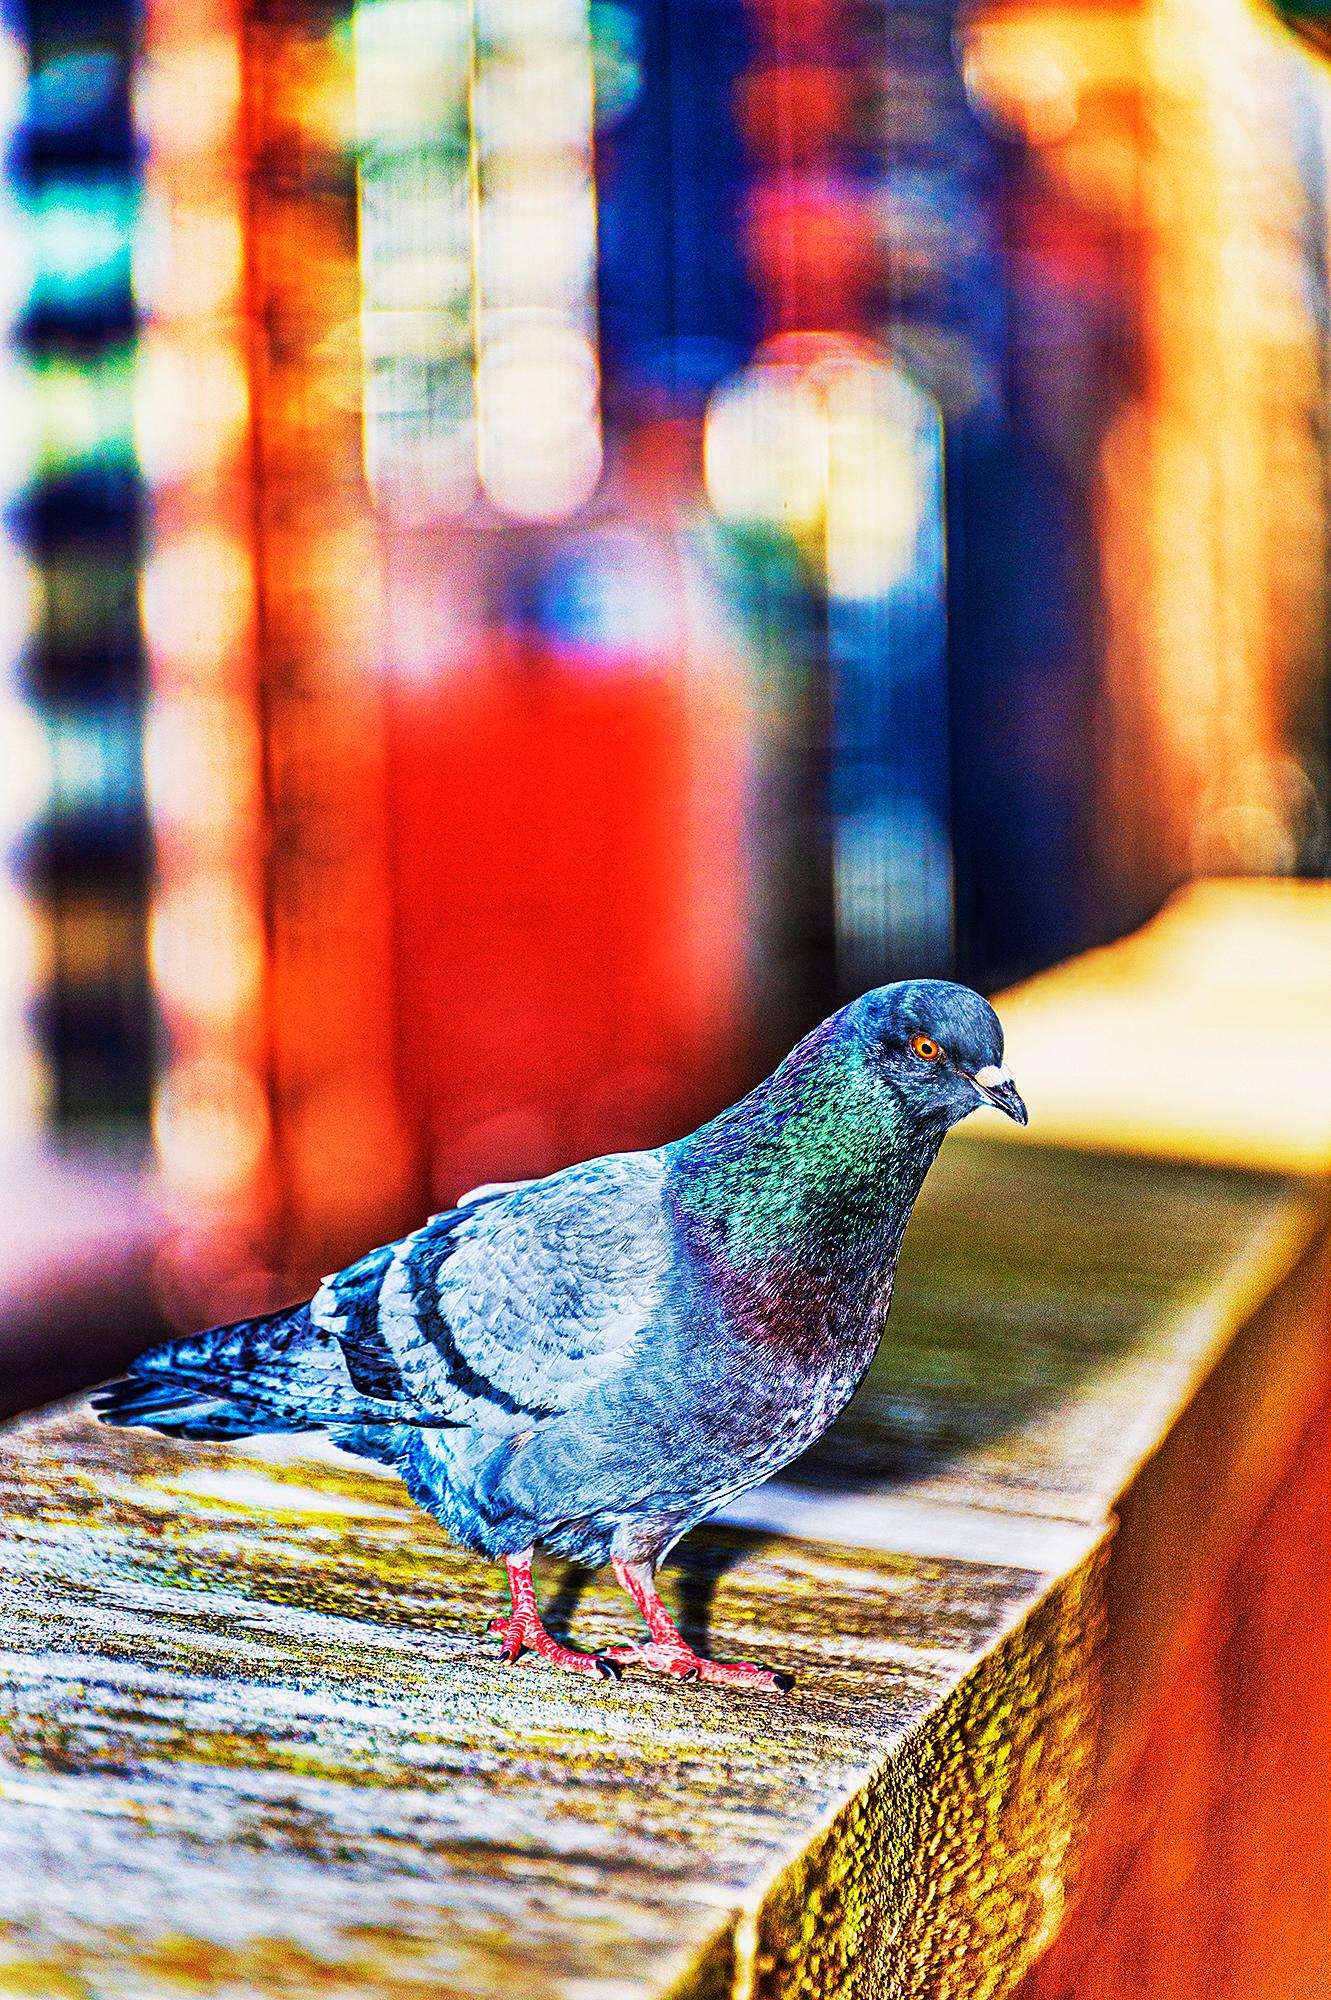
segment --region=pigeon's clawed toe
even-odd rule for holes
[[[585,1653],[568,1647],[554,1639],[538,1620],[510,1616],[496,1618],[490,1622],[489,1631],[501,1635],[500,1660],[505,1665],[516,1664],[525,1653],[530,1652],[561,1669],[589,1675],[605,1680],[619,1680],[619,1668],[610,1656]]]
[[[668,1642],[643,1641],[627,1643],[607,1648],[607,1657],[619,1666],[640,1666],[685,1681],[699,1680],[704,1663],[688,1646],[675,1646]]]
[[[619,1666],[640,1666],[685,1681],[696,1681],[768,1692],[789,1692],[794,1678],[750,1662],[719,1662],[699,1655],[686,1645],[648,1641],[625,1644],[606,1649],[605,1657]]]
[[[620,1665],[638,1665],[682,1679],[775,1692],[788,1692],[792,1679],[751,1662],[719,1663],[697,1653],[680,1632],[656,1590],[654,1567],[650,1561],[615,1557],[611,1563],[617,1580],[632,1599],[648,1625],[650,1639],[607,1649],[607,1657]]]
[[[756,1663],[744,1662],[720,1662],[704,1660],[698,1677],[705,1682],[767,1692],[788,1693],[793,1689],[795,1677],[791,1674],[767,1668]]]

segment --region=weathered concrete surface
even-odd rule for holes
[[[670,1584],[678,1610],[720,1656],[760,1657],[797,1671],[788,1701],[634,1677],[606,1689],[497,1661],[484,1629],[499,1600],[495,1571],[460,1554],[379,1474],[289,1448],[285,1457],[98,1431],[78,1412],[10,1433],[0,1450],[0,1732],[0,1993],[140,2000],[187,1994],[548,1996],[998,1994],[1059,1921],[1101,1719],[1103,1587],[1111,1506],[1222,1369],[1237,1333],[1321,1231],[1317,1200],[1304,1188],[1255,1175],[972,1145],[947,1155],[913,1229],[886,1350],[847,1419],[792,1479],[745,1504],[766,1532],[725,1525],[688,1538]],[[555,1565],[544,1580],[556,1617],[594,1646],[630,1629],[632,1609],[599,1578],[578,1598]],[[1240,1463],[1241,1426],[1220,1426],[1211,1449]]]

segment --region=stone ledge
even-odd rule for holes
[[[3,1448],[0,1873],[11,1889],[0,1937],[0,1985],[8,1993],[159,2000],[185,1993],[525,1996],[627,2000],[663,1995],[1000,1994],[1058,1925],[1109,1713],[1130,1730],[1133,1674],[1158,1657],[1223,1534],[1191,1531],[1199,1477],[1222,1496],[1228,1524],[1254,1510],[1293,1442],[1314,1364],[1311,1303],[1326,1291],[1321,1191],[1266,1174],[971,1144],[946,1153],[911,1232],[888,1343],[850,1414],[795,1473],[684,1543],[668,1583],[681,1619],[723,1655],[761,1656],[800,1674],[789,1701],[635,1679],[601,1690],[531,1667],[500,1669],[483,1629],[498,1597],[496,1572],[455,1551],[387,1478],[298,1443],[281,1454],[193,1447],[95,1428],[79,1411],[18,1428]],[[1120,1505],[1132,1561],[1172,1580],[1132,1645],[1105,1633],[1106,1593],[1123,1596],[1112,1526]],[[551,1567],[545,1589],[585,1643],[608,1643],[633,1615],[616,1591]],[[1246,1415],[1260,1386],[1264,1451],[1253,1451]]]

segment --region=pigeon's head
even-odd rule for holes
[[[1024,1127],[1028,1114],[1004,1060],[1003,1032],[996,1013],[982,996],[965,986],[940,980],[912,980],[873,989],[847,1010],[848,1019],[865,1044],[867,1056],[903,1101],[925,1121],[949,1126],[983,1105],[992,1105]]]

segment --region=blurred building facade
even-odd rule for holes
[[[1266,10],[1231,0],[957,6],[950,0],[204,0],[84,1],[4,17],[10,403],[28,428],[5,459],[6,876],[0,1033],[15,1053],[4,1113],[13,1147],[51,1130],[148,1143],[184,1219],[181,1316],[243,1304],[465,1187],[681,1130],[849,991],[912,970],[997,981],[1127,928],[1189,874],[1327,872],[1328,76]],[[211,1242],[203,1305],[190,1240]]]

